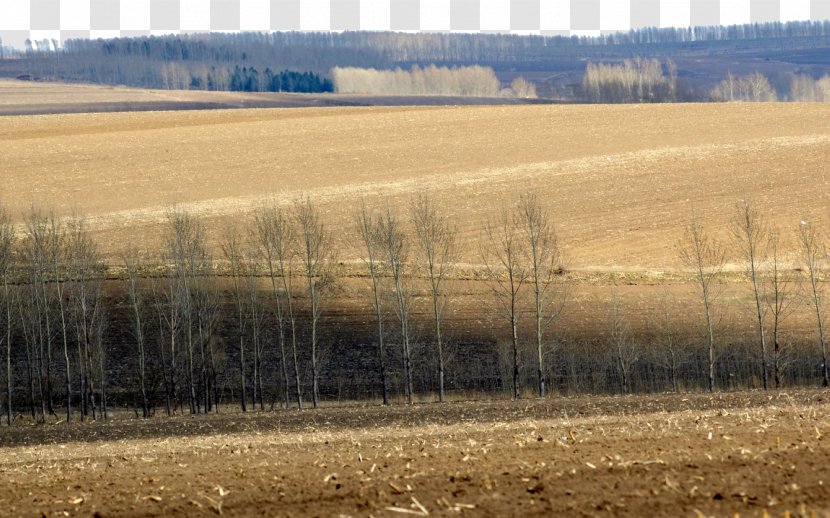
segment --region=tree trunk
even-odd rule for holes
[[[515,316],[515,307],[511,310],[514,312],[511,316],[512,342],[513,364],[513,399],[520,399],[519,378],[518,351],[518,341],[517,324]]]

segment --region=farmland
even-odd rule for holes
[[[474,98],[443,96],[422,97],[321,94],[266,93],[221,92],[143,89],[118,86],[107,86],[84,84],[54,83],[0,79],[0,115],[30,115],[117,112],[258,108],[320,107],[329,106],[415,105],[522,104],[529,101],[507,98]]]
[[[585,106],[386,106],[23,115],[0,118],[2,199],[20,236],[27,232],[24,215],[32,206],[54,209],[58,217],[82,216],[109,269],[102,290],[113,307],[107,355],[113,407],[109,421],[62,423],[55,414],[39,425],[19,397],[17,422],[0,433],[0,504],[16,516],[35,512],[116,515],[250,514],[253,509],[284,515],[505,514],[677,514],[678,507],[688,514],[827,512],[827,434],[825,390],[788,388],[786,384],[817,384],[817,353],[806,286],[793,280],[795,297],[786,328],[800,370],[778,390],[701,394],[701,376],[690,359],[680,394],[586,397],[617,390],[612,356],[596,356],[608,348],[609,318],[620,303],[642,348],[635,392],[667,390],[658,341],[647,342],[661,313],[673,313],[690,349],[702,351],[697,288],[677,249],[686,225],[695,216],[714,238],[728,245],[725,271],[719,278],[718,389],[759,387],[745,262],[733,246],[730,226],[738,202],[751,202],[781,233],[782,267],[800,275],[796,230],[803,220],[822,230],[828,222],[829,105],[788,103]],[[137,420],[126,407],[135,403],[132,342],[123,294],[123,257],[138,248],[149,265],[162,262],[173,210],[193,215],[206,225],[208,247],[220,264],[222,239],[231,223],[249,228],[252,212],[269,202],[290,210],[303,195],[312,200],[335,239],[337,286],[328,296],[321,325],[328,347],[320,410],[236,412],[235,334],[206,344],[228,353],[214,386],[216,413],[184,416],[184,401],[173,416],[162,416],[161,367],[155,364],[155,416]],[[415,405],[402,405],[401,376],[392,376],[394,406],[378,407],[372,356],[350,353],[371,343],[371,303],[354,214],[362,204],[406,214],[417,193],[426,193],[459,230],[459,257],[448,283],[447,335],[468,348],[456,355],[454,371],[461,381],[447,404],[435,404],[426,288],[419,285],[413,318],[420,321]],[[487,224],[529,191],[551,215],[562,249],[571,296],[550,334],[564,343],[551,352],[552,363],[571,353],[573,372],[556,363],[551,398],[502,401],[509,383],[491,350],[505,335],[504,322],[495,316],[482,266]],[[267,343],[272,373],[262,407],[281,406],[273,339]],[[18,395],[25,394],[23,367],[32,361],[16,351]],[[45,313],[57,318],[53,296],[44,288]],[[525,313],[519,330],[529,344],[530,317]],[[17,106],[44,92],[18,92]],[[230,280],[222,278],[215,289],[229,291]],[[483,372],[479,386],[462,383]],[[65,373],[57,360],[49,377]]]
[[[59,214],[77,213],[86,216],[111,258],[118,257],[127,238],[152,243],[167,210],[174,205],[208,218],[218,231],[224,219],[240,215],[273,196],[288,202],[305,193],[316,199],[332,226],[349,231],[357,202],[405,204],[416,191],[435,195],[463,232],[465,262],[476,263],[484,222],[524,191],[533,189],[555,214],[556,224],[569,258],[569,267],[579,271],[669,271],[680,266],[675,246],[693,210],[723,238],[736,201],[753,200],[781,229],[792,229],[800,219],[826,217],[828,173],[824,163],[830,149],[830,130],[825,122],[830,106],[811,104],[684,104],[676,105],[469,107],[388,107],[90,114],[9,117],[0,119],[0,172],[4,179],[3,200],[16,216],[31,204],[55,207]],[[356,251],[343,250],[342,259],[356,258]]]
[[[309,412],[283,411],[242,415],[238,413],[141,421],[124,416],[102,423],[18,427],[3,431],[0,453],[0,502],[8,516],[46,515],[159,516],[211,515],[442,516],[518,515],[623,516],[762,516],[765,511],[771,516],[827,516],[829,493],[827,397],[820,391],[787,391],[771,394],[761,392],[620,397],[558,398],[549,400],[456,402],[405,407],[350,406]]]

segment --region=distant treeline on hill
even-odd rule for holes
[[[619,61],[636,55],[659,58],[678,53],[710,51],[725,53],[739,48],[759,50],[810,49],[830,44],[830,22],[788,22],[720,27],[668,28],[647,28],[592,37],[491,34],[411,34],[387,32],[302,33],[290,32],[222,34],[189,34],[101,40],[68,40],[62,49],[55,40],[28,41],[27,50],[18,55],[27,58],[25,73],[43,79],[129,85],[139,87],[162,88],[175,84],[185,88],[210,88],[206,77],[211,70],[217,89],[230,89],[230,77],[237,68],[260,71],[260,77],[266,69],[308,71],[327,79],[333,67],[371,68],[381,70],[408,69],[413,65],[460,66],[479,65],[492,67],[505,83],[515,77],[510,71],[561,70],[582,66],[585,61]],[[175,73],[165,69],[165,65],[175,65]]]

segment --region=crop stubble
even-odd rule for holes
[[[4,432],[0,460],[0,505],[13,516],[42,512],[108,516],[249,515],[393,516],[403,514],[460,515],[594,515],[669,516],[703,514],[754,516],[806,510],[827,516],[830,478],[826,393],[818,391],[562,398],[552,400],[461,402],[403,407],[352,406],[299,413],[295,411],[243,415],[232,411],[223,415],[150,419],[146,421],[118,418],[106,423],[18,427]]]

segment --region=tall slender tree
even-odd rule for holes
[[[559,281],[565,278],[558,274],[564,273],[561,251],[555,230],[551,222],[548,210],[543,207],[534,192],[521,194],[517,208],[517,226],[521,227],[527,247],[528,263],[528,280],[532,289],[535,325],[538,389],[540,397],[546,396],[546,388],[544,353],[544,332],[561,313],[565,305],[566,293],[564,282]]]
[[[439,212],[434,202],[426,194],[420,194],[412,201],[411,214],[421,260],[425,266],[431,296],[437,358],[440,402],[445,401],[445,357],[442,330],[444,311],[448,297],[446,286],[447,279],[457,259],[457,231],[448,218]]]
[[[413,294],[411,289],[407,264],[409,248],[402,223],[388,201],[379,222],[379,228],[388,269],[392,279],[395,304],[395,308],[399,323],[404,367],[405,385],[407,401],[410,405],[414,398],[412,366],[410,343],[411,335],[410,322],[413,299]]]
[[[137,249],[131,246],[124,255],[123,260],[127,277],[126,284],[134,336],[137,348],[137,359],[139,390],[141,399],[142,417],[147,418],[150,413],[147,392],[147,369],[146,332],[147,322],[145,317],[146,307],[146,295],[141,285],[141,276],[143,268],[143,262]]]
[[[806,266],[806,272],[810,286],[811,303],[815,312],[818,331],[818,343],[822,359],[822,387],[828,387],[828,371],[826,347],[824,332],[823,307],[823,291],[820,279],[823,269],[822,261],[826,254],[823,238],[813,224],[802,220],[799,230],[799,238],[801,246],[802,258]]]
[[[243,413],[247,411],[246,390],[245,334],[250,314],[246,310],[245,288],[242,279],[245,274],[245,262],[242,249],[242,242],[236,226],[232,223],[226,230],[225,237],[222,247],[224,255],[229,267],[229,271],[233,284],[232,297],[234,301],[237,317],[237,336],[239,348],[240,407]]]
[[[379,369],[379,379],[383,404],[389,405],[386,363],[386,355],[384,343],[384,322],[385,318],[383,301],[385,297],[383,278],[382,280],[383,235],[380,220],[363,202],[360,209],[356,214],[355,218],[362,243],[365,253],[361,254],[367,267],[371,282],[372,296],[372,306],[375,316],[377,329]]]
[[[14,420],[13,407],[12,332],[13,321],[12,314],[14,303],[12,296],[13,291],[10,287],[10,279],[14,274],[14,230],[9,212],[4,207],[0,207],[0,278],[3,284],[2,305],[5,331],[4,336],[0,336],[0,343],[5,342],[6,356],[6,401],[7,425],[11,426]]]
[[[747,272],[753,291],[755,307],[755,314],[760,346],[762,373],[762,382],[764,390],[768,390],[768,360],[765,327],[765,321],[766,313],[763,302],[765,295],[763,291],[764,286],[760,278],[760,271],[766,259],[766,248],[770,239],[768,226],[757,209],[749,203],[747,202],[738,205],[732,227],[733,234],[743,257],[747,265]]]
[[[486,237],[481,253],[487,279],[496,304],[496,310],[509,324],[511,331],[512,363],[512,394],[514,399],[520,399],[519,358],[519,345],[518,328],[521,311],[520,296],[529,275],[526,255],[521,244],[521,231],[513,214],[505,208],[501,212],[499,216],[488,221],[486,228]]]
[[[780,388],[781,384],[782,356],[782,325],[792,306],[791,286],[793,281],[792,271],[782,268],[780,253],[779,233],[776,229],[772,229],[769,244],[770,252],[770,273],[768,282],[766,303],[772,318],[773,368],[773,378],[775,388]]]
[[[323,222],[319,211],[308,196],[295,204],[295,217],[299,231],[300,259],[306,281],[310,309],[311,337],[310,335],[312,375],[312,399],[313,407],[317,408],[319,404],[319,373],[320,369],[319,348],[319,322],[322,311],[322,298],[331,286],[333,281],[332,268],[335,261],[331,234]]]
[[[294,262],[296,258],[296,232],[289,218],[277,204],[275,200],[260,208],[255,216],[255,227],[258,240],[265,256],[272,287],[278,324],[282,366],[285,383],[285,403],[288,407],[288,377],[286,357],[284,347],[284,319],[287,318],[290,334],[297,405],[299,409],[303,408],[302,382],[300,372],[297,336],[297,320],[293,289]],[[281,283],[282,293],[278,287],[277,282]]]
[[[700,220],[694,215],[686,227],[684,238],[680,245],[680,255],[685,264],[694,271],[694,276],[699,288],[705,316],[707,345],[708,351],[708,391],[713,392],[715,385],[715,350],[713,302],[716,294],[713,283],[721,272],[725,261],[725,251],[721,244],[708,236]]]

